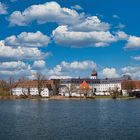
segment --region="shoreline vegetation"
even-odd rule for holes
[[[27,80],[27,81],[23,78],[20,79],[16,82],[13,78],[9,78],[9,81],[0,80],[0,99],[37,99],[42,100],[40,99],[59,100],[63,100],[84,99],[82,100],[89,99],[134,99],[140,96],[137,96],[137,94],[133,94],[132,90],[135,89],[135,86],[132,82],[132,81],[125,82],[123,89],[125,89],[126,90],[128,94],[127,95],[129,96],[123,96],[122,90],[121,89],[120,91],[118,87],[114,87],[114,89],[110,89],[109,87],[108,92],[111,94],[109,95],[101,95],[95,94],[95,92],[85,80],[80,84],[79,88],[76,87],[76,85],[71,84],[70,87],[66,87],[66,91],[61,92],[65,94],[59,95],[59,84],[61,84],[57,81],[51,81],[50,85],[49,83],[48,82],[46,84],[45,81],[44,76],[38,73],[36,76],[36,81],[35,79],[34,84],[30,85],[30,84],[32,81]],[[48,92],[47,91],[47,96],[42,97],[41,93],[44,89],[44,87],[49,84],[49,86],[47,87],[48,91],[50,87],[50,91],[51,89],[53,93],[52,95],[54,96],[46,97],[49,96]],[[18,86],[16,85],[20,86],[21,89],[20,94],[22,96],[16,96],[19,94],[13,94],[13,88],[16,87]],[[31,94],[30,88],[32,87],[35,87],[38,92],[38,94]],[[79,97],[73,96],[72,95],[73,91],[75,93],[79,93]],[[26,81],[25,83],[22,81]],[[68,95],[66,94],[64,93],[68,93]],[[66,95],[68,96],[63,96]],[[32,96],[33,95],[35,96]]]
[[[36,99],[41,100],[41,99],[56,100],[86,100],[91,99],[89,100],[100,99],[113,99],[114,100],[114,98],[111,97],[113,96],[100,96],[86,97],[73,97],[59,96],[55,95],[57,96],[51,96],[47,98],[43,98],[39,96],[27,96],[29,97],[21,96],[16,96],[10,95],[12,96],[8,95],[6,96],[0,96],[0,100],[6,100],[7,99],[11,100],[20,99]],[[122,96],[120,96],[116,98],[115,99],[139,99],[136,97]]]
[[[110,93],[112,94],[108,95],[102,95],[98,96],[96,95],[95,97],[94,93],[92,96],[87,96],[87,94],[85,96],[77,97],[66,96],[54,95],[47,98],[42,97],[39,95],[34,96],[30,95],[28,95],[28,96],[24,94],[20,96],[11,95],[13,94],[9,91],[11,91],[11,86],[9,85],[5,82],[1,82],[0,87],[0,100],[9,99],[9,100],[20,99],[36,99],[40,100],[44,99],[53,100],[86,100],[91,99],[89,100],[100,99],[135,99],[138,97],[134,96],[130,96],[132,95],[126,96],[122,96],[122,94],[120,94],[117,90]],[[87,91],[85,92],[87,93]]]

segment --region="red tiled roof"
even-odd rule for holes
[[[13,87],[16,88],[16,87],[29,88],[33,88],[38,87],[38,83],[37,80],[20,80],[20,81],[13,83]],[[42,82],[42,86],[45,87],[49,87],[53,85],[54,83],[54,81],[52,80],[45,80],[43,81]]]
[[[140,89],[140,80],[126,80],[122,82],[122,89],[124,89],[126,84],[132,82],[133,85],[134,83],[134,88],[136,89]]]
[[[81,90],[86,89],[90,89],[90,88],[89,84],[85,81],[83,81],[80,85],[80,89],[83,89]]]

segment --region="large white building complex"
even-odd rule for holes
[[[90,77],[91,78],[78,78],[60,79],[44,80],[41,86],[41,90],[40,95],[43,97],[48,97],[53,95],[70,96],[85,96],[85,92],[86,92],[86,96],[90,96],[97,95],[95,96],[102,95],[109,95],[114,91],[116,91],[120,93],[125,96],[126,95],[128,95],[128,93],[126,89],[126,85],[131,88],[133,88],[133,91],[140,91],[140,81],[136,80],[131,80],[131,78],[129,75],[125,75],[119,78],[111,78],[99,79],[98,76],[97,71],[94,69],[91,74]],[[12,91],[12,95],[20,96],[23,95],[29,95],[34,96],[39,95],[39,90],[38,85],[39,87],[37,80],[19,80],[13,84]],[[131,87],[133,83],[133,85],[135,86]],[[88,92],[87,90],[88,88]]]
[[[124,93],[124,94],[126,93],[122,91],[122,85],[123,81],[131,80],[131,77],[126,75],[122,77],[118,78],[112,78],[98,79],[98,75],[95,69],[94,69],[91,74],[91,77],[89,78],[77,78],[65,79],[61,79],[60,82],[60,87],[59,94],[68,96],[68,89],[70,89],[71,91],[71,86],[75,86],[78,90],[83,81],[84,82],[88,84],[89,84],[90,88],[91,88],[91,92],[95,94],[96,95],[110,95],[110,91],[118,89],[117,90]],[[80,96],[73,91],[72,92],[74,93],[70,93],[75,96],[75,95]]]

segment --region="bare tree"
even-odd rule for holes
[[[23,86],[22,88],[22,93],[25,97],[29,97],[30,95],[30,87],[24,88]]]
[[[66,86],[66,90],[69,94],[69,97],[72,97],[72,93],[75,92],[77,92],[79,90],[77,89],[75,84],[70,84],[69,88],[68,86]]]
[[[127,92],[129,95],[130,97],[133,89],[134,90],[136,87],[135,83],[133,82],[135,81],[124,81],[122,84],[122,88],[125,90],[127,90]]]
[[[60,81],[59,79],[51,79],[53,80],[53,84],[51,84],[51,87],[53,91],[53,95],[58,95],[59,93]]]
[[[44,89],[45,80],[46,80],[44,75],[43,75],[40,73],[36,73],[35,77],[36,76],[37,83],[37,87],[39,96],[41,96],[41,93]]]
[[[10,95],[12,95],[12,90],[13,86],[15,83],[15,82],[14,78],[10,77],[8,81],[8,84]]]
[[[15,83],[17,83],[16,87],[18,84],[21,88],[22,95],[27,98],[30,94],[30,81],[29,81],[23,76],[17,80],[19,81]]]
[[[115,87],[111,90],[112,89],[108,89],[110,90],[110,94],[114,100],[115,99],[119,96],[119,88],[117,86]]]
[[[0,95],[6,96],[4,95],[10,95],[9,92],[9,86],[7,82],[3,80],[1,81],[0,82]]]

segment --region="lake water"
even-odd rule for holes
[[[44,100],[39,101],[37,100],[0,100],[0,140],[140,140],[140,99],[132,100],[122,100],[100,99],[97,100],[64,100],[66,101]]]

